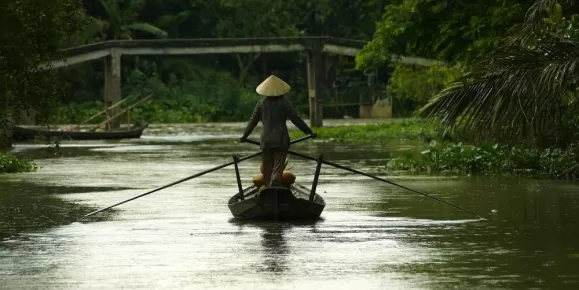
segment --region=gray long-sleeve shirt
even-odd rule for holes
[[[261,149],[278,148],[285,149],[289,148],[289,135],[286,124],[286,120],[290,120],[294,125],[306,134],[313,134],[312,130],[307,125],[297,114],[293,106],[287,100],[282,97],[268,97],[259,101],[256,105],[250,120],[242,137],[248,137],[261,119],[263,127],[260,145]]]

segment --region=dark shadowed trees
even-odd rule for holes
[[[5,0],[0,7],[0,147],[5,149],[11,145],[12,128],[22,114],[34,112],[38,123],[47,122],[51,111],[59,104],[58,99],[62,96],[58,80],[51,71],[39,68],[43,63],[58,58],[60,45],[70,35],[82,27],[84,17],[80,0]]]

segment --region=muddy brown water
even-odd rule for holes
[[[320,221],[306,224],[272,223],[241,223],[232,218],[226,204],[237,188],[233,167],[228,167],[122,205],[83,222],[76,222],[84,214],[231,160],[233,154],[244,156],[257,151],[256,145],[236,143],[244,123],[192,125],[152,125],[139,140],[107,141],[68,141],[61,144],[62,157],[50,157],[42,144],[18,144],[14,150],[19,155],[33,158],[43,168],[35,173],[0,175],[0,289],[383,289],[577,289],[579,285],[579,189],[574,182],[507,178],[471,178],[392,175],[382,169],[391,154],[413,149],[415,143],[395,140],[385,145],[362,145],[316,141],[307,141],[294,146],[294,150],[315,156],[321,153],[329,160],[388,178],[403,185],[431,194],[479,213],[488,220],[479,220],[455,209],[401,189],[323,165],[318,191],[328,202]],[[310,186],[316,164],[292,157],[290,163],[299,183]],[[248,185],[258,170],[258,158],[240,164],[244,184]]]

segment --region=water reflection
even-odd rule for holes
[[[280,273],[287,269],[287,257],[290,253],[286,240],[284,238],[284,226],[280,224],[262,227],[261,235],[262,255],[263,263],[265,267],[264,271],[278,273]]]
[[[0,215],[4,234],[19,234],[18,238],[0,241],[0,288],[74,289],[96,287],[108,288],[219,289],[312,289],[443,289],[504,288],[571,289],[579,283],[579,245],[575,236],[579,219],[579,197],[575,183],[518,179],[391,176],[378,170],[396,150],[408,150],[409,145],[386,146],[334,144],[313,141],[299,144],[293,149],[314,156],[323,152],[333,161],[385,177],[403,185],[441,198],[490,218],[484,221],[472,220],[470,216],[451,207],[389,185],[324,166],[318,188],[327,203],[322,220],[312,224],[243,223],[232,219],[226,202],[236,189],[233,168],[228,168],[178,185],[118,207],[114,215],[107,211],[84,223],[71,223],[79,216],[100,208],[231,160],[231,154],[243,155],[253,153],[256,146],[215,138],[219,135],[236,136],[245,126],[234,124],[221,127],[168,125],[169,131],[155,125],[143,139],[117,142],[70,142],[62,147],[64,157],[39,159],[42,170],[36,173],[5,176],[0,181]],[[313,179],[314,163],[295,159],[290,160],[301,184],[309,185]],[[249,184],[259,162],[252,160],[240,165],[245,184]],[[19,154],[41,155],[39,149],[19,148]],[[210,141],[190,134],[208,134]]]
[[[40,230],[59,225],[71,223],[83,215],[88,211],[93,210],[93,207],[75,203],[68,202],[56,196],[56,194],[69,194],[82,192],[87,193],[91,192],[96,194],[104,192],[118,190],[124,188],[116,187],[94,187],[72,186],[60,186],[38,185],[31,183],[17,183],[4,181],[0,181],[0,241],[14,237],[21,232],[26,231],[30,232]],[[107,215],[103,215],[94,219],[97,221],[106,219]]]
[[[315,233],[316,224],[323,221],[323,219],[310,222],[295,222],[291,223],[287,222],[282,223],[272,222],[241,221],[236,219],[232,219],[228,222],[237,226],[240,233],[249,228],[256,228],[260,230],[260,250],[261,262],[256,267],[255,271],[274,274],[278,275],[282,275],[284,271],[290,270],[288,263],[288,257],[292,254],[285,235],[295,229],[306,228],[312,229],[311,233]]]

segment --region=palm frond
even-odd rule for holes
[[[548,11],[552,11],[559,2],[567,2],[567,0],[536,0],[527,11],[524,24],[527,26],[532,26],[539,25],[542,21],[547,15]]]
[[[511,46],[503,48],[479,67],[451,85],[430,100],[428,104],[419,110],[420,114],[428,118],[439,119],[451,129],[462,127],[462,129],[480,133],[491,133],[501,129],[506,136],[522,136],[536,134],[548,134],[559,125],[562,101],[579,76],[579,42],[566,39],[552,38],[547,40],[538,40],[533,47]]]
[[[142,22],[136,22],[138,23],[134,23],[123,26],[126,30],[127,29],[138,31],[141,31],[149,33],[159,37],[165,37],[169,34],[164,30],[159,28],[151,24]]]
[[[130,0],[127,7],[126,11],[133,12],[138,11],[143,8],[144,4],[145,6],[145,1],[143,0]]]
[[[517,43],[525,43],[536,38],[544,33],[544,27],[549,24],[544,20],[549,17],[549,15],[553,14],[559,5],[563,7],[567,14],[571,15],[577,12],[579,5],[576,0],[536,0],[526,12],[525,19],[522,23],[514,25],[511,29],[508,30],[505,45],[513,45]]]
[[[108,29],[110,35],[113,39],[124,38],[122,28],[123,19],[120,13],[121,13],[117,2],[113,0],[101,0],[101,4],[107,13]]]
[[[78,31],[73,37],[74,41],[74,45],[82,45],[91,42],[102,40],[107,37],[104,36],[105,32],[108,27],[108,22],[87,15],[87,24],[85,29]]]
[[[91,36],[95,36],[99,34],[103,34],[106,30],[108,27],[108,22],[103,20],[91,17],[89,24],[85,30],[85,33]]]
[[[542,20],[555,10],[558,5],[562,6],[569,14],[575,14],[579,8],[579,4],[577,0],[536,0],[527,11],[524,24],[530,26],[540,25],[542,22]]]
[[[186,20],[190,17],[192,11],[186,10],[178,13],[177,14],[163,15],[160,16],[155,20],[154,25],[158,27],[165,27],[175,23],[180,23]]]
[[[105,10],[106,14],[107,13],[110,24],[112,26],[120,27],[120,24],[122,21],[118,5],[116,1],[112,0],[101,0],[101,4]]]
[[[145,0],[125,0],[121,2],[124,2],[122,6],[120,4],[119,7],[122,21],[123,24],[137,22],[139,17],[139,12],[141,11],[145,4]]]

